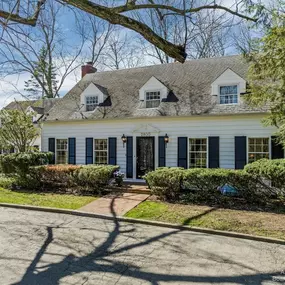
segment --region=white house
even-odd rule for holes
[[[241,169],[246,164],[263,157],[274,158],[283,157],[283,148],[273,140],[275,129],[271,127],[263,127],[261,120],[266,114],[266,109],[253,109],[245,104],[243,98],[246,88],[246,74],[248,66],[239,55],[218,58],[194,60],[183,63],[175,63],[114,71],[98,72],[89,65],[83,66],[83,79],[51,109],[42,129],[42,145],[44,151],[51,151],[55,153],[55,163],[89,164],[106,163],[119,165],[128,178],[141,178],[147,171],[163,166],[200,167]]]

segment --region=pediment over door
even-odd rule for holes
[[[153,135],[158,134],[160,133],[160,129],[157,128],[149,124],[143,124],[141,125],[137,128],[134,130],[133,131],[134,134],[138,134],[142,136],[149,136]]]

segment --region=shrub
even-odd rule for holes
[[[74,185],[73,173],[82,167],[78,165],[46,165],[44,166],[40,166],[30,167],[29,174],[26,180],[27,185],[24,185],[30,189],[29,184],[34,187],[49,188],[66,188],[70,187]],[[24,182],[22,180],[22,185]]]
[[[281,194],[285,195],[285,159],[280,159],[272,160],[266,159],[262,159],[257,161],[250,164],[246,165],[245,170],[248,174],[252,176],[262,182],[263,181],[264,188],[270,189],[274,193]]]
[[[87,166],[83,166],[75,171],[73,174],[74,180],[77,185],[80,186],[89,191],[96,192],[100,191],[103,188],[107,185],[114,176],[114,173],[119,170],[119,166],[107,165],[89,165]]]
[[[163,168],[158,168],[157,170],[147,173],[144,177],[152,192],[154,194],[165,200],[174,200],[178,198],[181,186],[181,182],[183,178],[183,168],[173,168],[161,167]]]
[[[193,202],[213,202],[217,203],[226,199],[219,190],[219,187],[228,184],[236,189],[240,197],[252,203],[259,202],[266,198],[265,192],[263,191],[259,180],[242,170],[214,169],[189,169],[185,170],[180,168],[160,168],[147,174],[145,178],[151,189],[154,194],[165,200],[173,200],[179,198],[181,194],[185,197],[185,193]]]
[[[10,174],[15,175],[22,177],[29,173],[29,169],[31,166],[44,165],[49,163],[53,155],[53,153],[36,152],[29,152],[27,153],[16,153],[10,154],[0,155],[0,165],[1,171],[2,173],[10,175]]]
[[[188,192],[192,192],[194,194],[193,198],[197,200],[204,201],[209,201],[218,203],[220,201],[226,200],[219,190],[220,187],[226,184],[230,185],[237,190],[238,196],[251,203],[261,202],[265,197],[264,193],[260,184],[259,181],[244,171],[242,170],[218,169],[190,169],[185,171],[183,182],[184,189],[188,189]]]
[[[4,175],[0,175],[0,187],[7,189],[12,189],[14,184],[15,184],[15,179],[11,177],[8,177]]]

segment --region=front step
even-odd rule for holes
[[[123,184],[125,185],[129,185],[133,186],[131,185],[142,186],[146,186],[147,188],[147,184],[145,180],[141,179],[124,179]]]
[[[135,184],[128,184],[124,183],[122,187],[119,187],[112,185],[108,187],[107,191],[114,192],[134,193],[139,194],[149,194],[150,196],[151,192],[150,190],[146,185],[142,184],[139,185]]]

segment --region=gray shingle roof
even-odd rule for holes
[[[14,101],[8,104],[4,109],[11,110],[9,109],[16,110],[25,110],[29,107],[32,107],[33,110],[39,114],[41,114],[48,113],[53,106],[54,106],[56,102],[60,100],[60,98],[48,98],[50,99],[38,100],[32,100],[18,101]]]
[[[244,104],[232,105],[222,105],[216,104],[217,97],[211,95],[211,83],[221,74],[229,68],[243,78],[246,79],[246,75],[248,66],[244,61],[241,56],[226,56],[228,57],[194,60],[188,61],[183,64],[175,63],[113,71],[99,72],[87,75],[59,101],[55,105],[50,111],[47,120],[78,120],[87,118],[92,119],[138,117],[177,116],[184,116],[214,114],[250,113],[266,111],[259,108],[255,109],[251,108]],[[144,104],[139,99],[139,90],[153,75],[171,90],[166,100],[163,100],[157,109],[148,109],[144,108]],[[100,106],[93,112],[80,112],[80,95],[91,82],[104,89],[109,95],[109,102]]]

